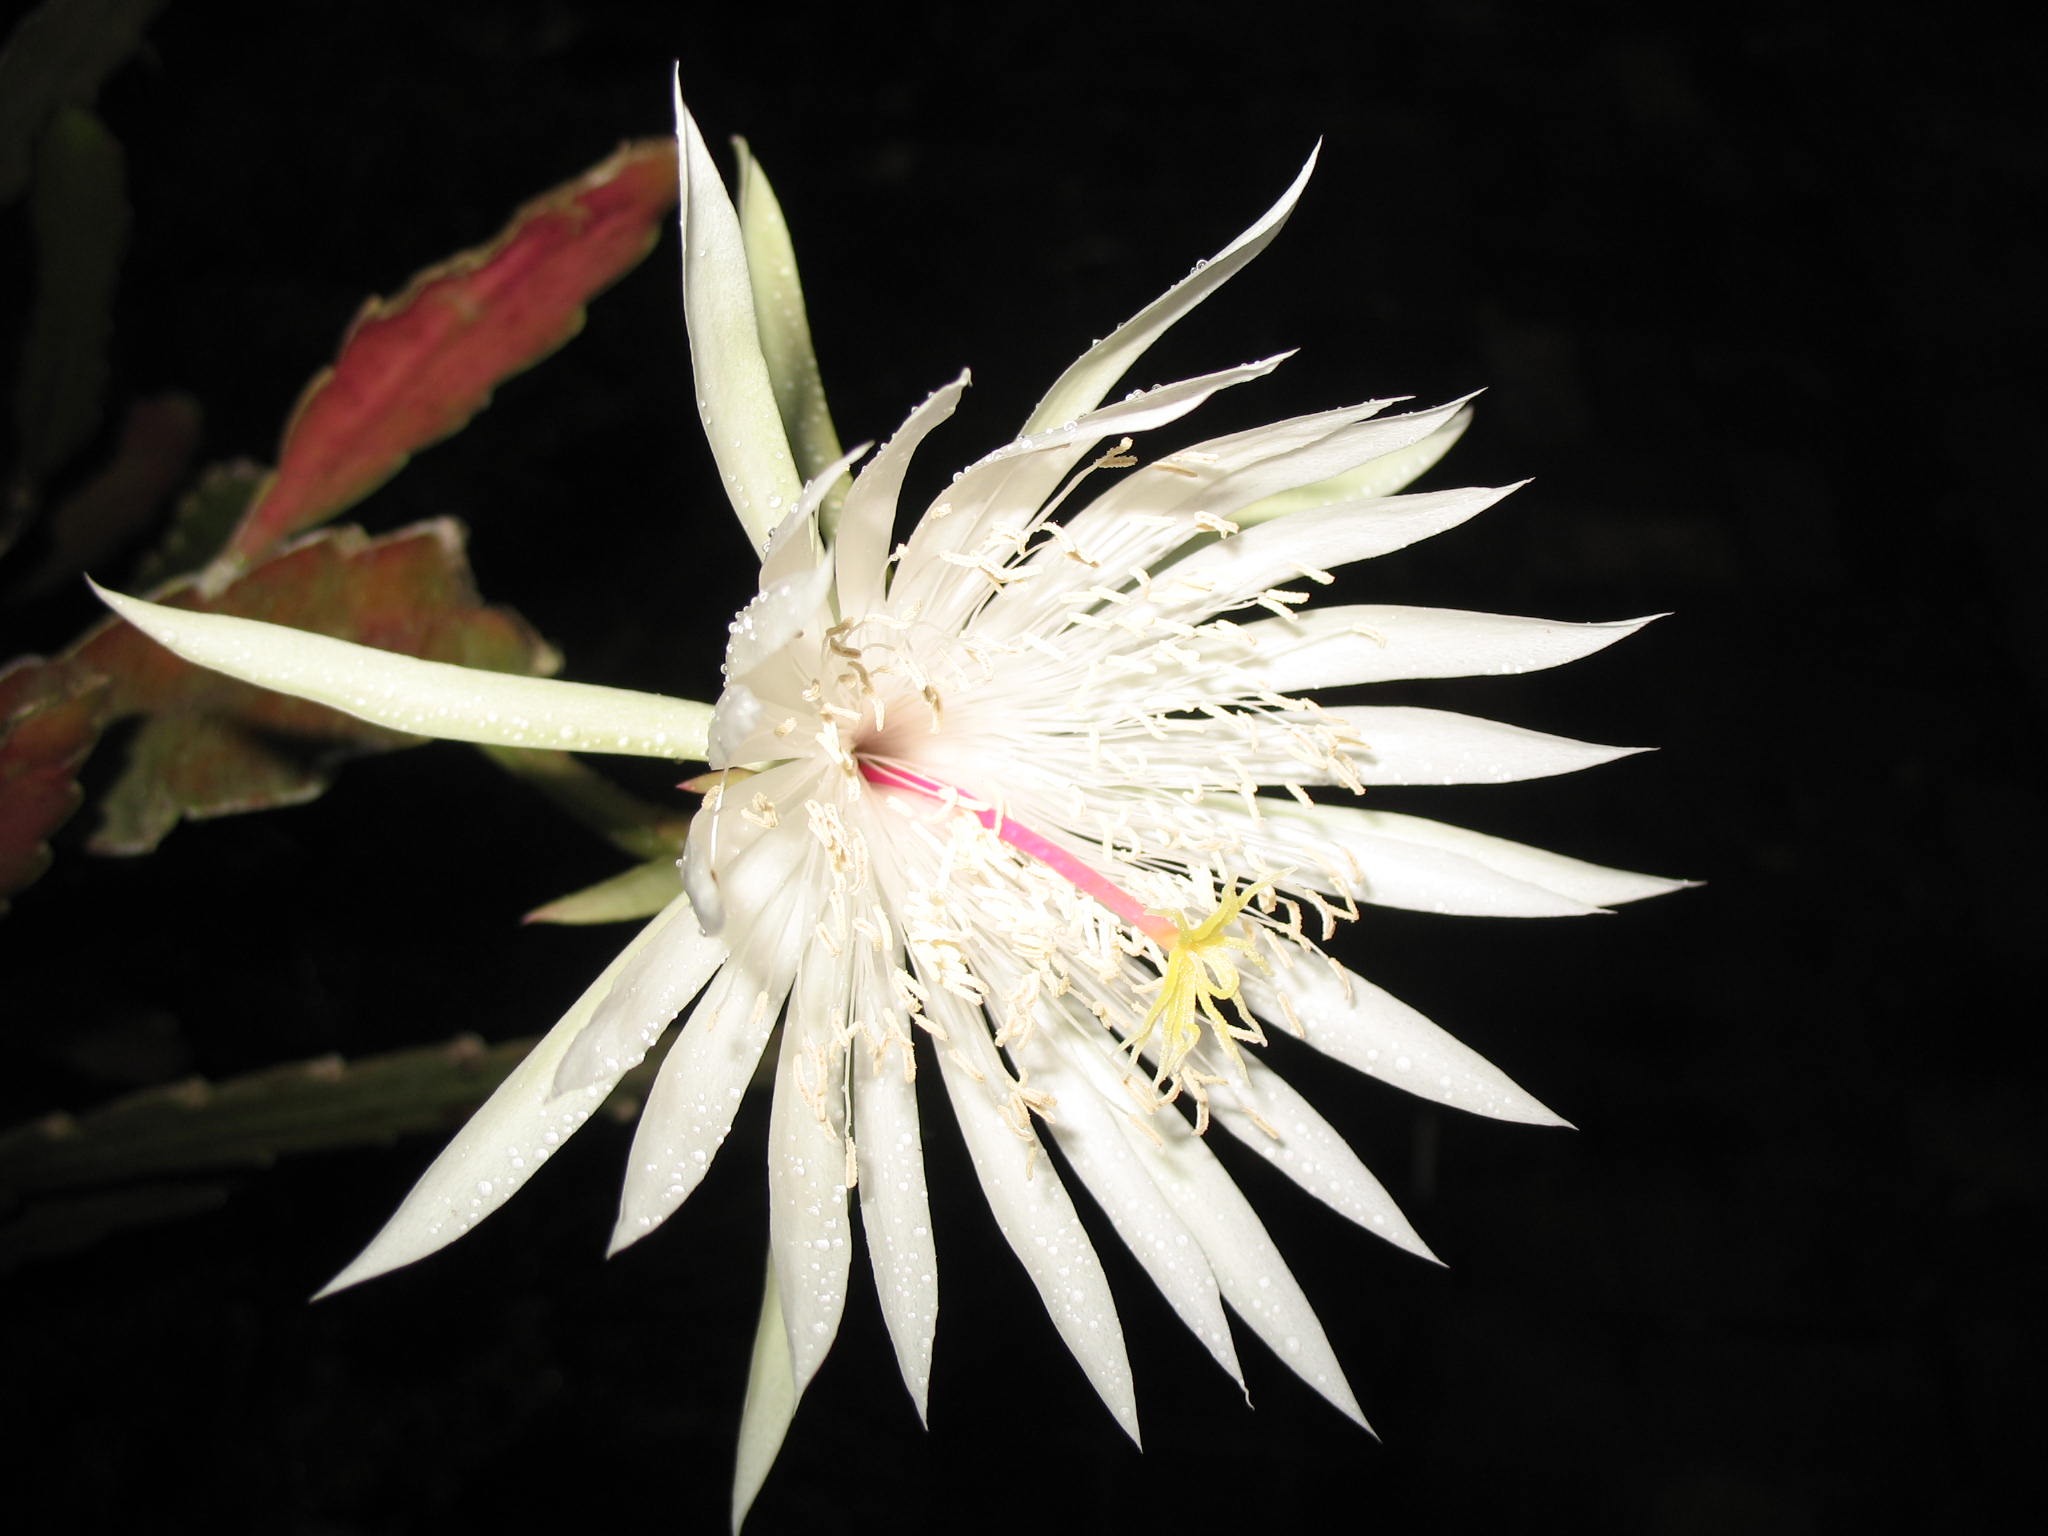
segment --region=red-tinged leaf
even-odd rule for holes
[[[534,364],[569,340],[583,325],[585,303],[645,257],[678,193],[674,147],[666,140],[626,145],[594,169],[522,208],[495,241],[421,273],[395,299],[372,299],[350,327],[334,365],[310,383],[287,425],[277,467],[227,546],[230,559],[247,562],[291,534],[332,517],[383,484],[417,451],[456,432],[488,403],[497,384]]]
[[[299,803],[319,795],[340,759],[419,741],[309,703],[233,680],[185,662],[118,619],[87,634],[68,659],[108,680],[107,706],[112,717],[143,716],[123,772],[100,806],[101,822],[88,846],[101,853],[146,853],[183,817],[201,818]],[[180,580],[152,596],[159,602],[281,623],[415,656],[487,669],[531,674],[552,672],[560,660],[514,612],[481,604],[467,570],[461,526],[445,518],[372,539],[349,526],[303,538],[210,597],[195,579]]]
[[[37,879],[50,864],[49,836],[73,813],[81,797],[75,775],[96,741],[107,715],[107,684],[74,665],[26,657],[0,670],[0,912],[6,912],[8,898]]]

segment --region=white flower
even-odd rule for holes
[[[1502,1119],[1562,1123],[1499,1071],[1322,949],[1359,903],[1507,917],[1583,914],[1677,886],[1346,800],[1369,786],[1506,782],[1589,767],[1625,753],[1433,709],[1318,703],[1308,691],[1390,680],[1526,671],[1584,657],[1644,623],[1580,624],[1395,606],[1309,606],[1331,571],[1463,523],[1505,493],[1491,488],[1394,494],[1449,447],[1467,419],[1461,404],[1388,416],[1380,400],[1230,434],[1140,465],[1132,440],[1275,368],[1276,358],[1100,403],[1148,343],[1256,255],[1284,223],[1309,170],[1255,226],[1068,369],[1016,439],[962,472],[891,547],[909,457],[959,400],[965,375],[928,399],[854,477],[829,536],[819,511],[860,450],[800,486],[774,397],[745,234],[679,101],[685,172],[685,299],[706,426],[739,515],[763,552],[758,593],[735,619],[717,706],[436,666],[235,619],[108,601],[175,650],[201,663],[408,729],[463,739],[702,758],[709,766],[683,864],[683,887],[460,1133],[334,1290],[426,1256],[499,1206],[684,1013],[632,1145],[615,1250],[666,1220],[703,1178],[778,1022],[769,1151],[772,1269],[743,1430],[737,1520],[838,1327],[850,1260],[848,1199],[857,1193],[883,1309],[905,1381],[923,1413],[938,1295],[913,1077],[936,1070],[997,1221],[1089,1380],[1134,1440],[1138,1432],[1129,1370],[1110,1289],[1040,1136],[1050,1136],[1182,1320],[1241,1383],[1223,1302],[1342,1413],[1364,1422],[1312,1309],[1207,1139],[1218,1126],[1343,1214],[1412,1253],[1429,1253],[1377,1180],[1256,1050],[1273,1028],[1421,1097]]]

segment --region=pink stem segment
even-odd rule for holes
[[[1180,933],[1173,920],[1149,912],[1128,893],[1087,864],[1027,826],[965,796],[957,788],[901,767],[862,760],[859,768],[864,779],[883,788],[896,789],[955,806],[972,815],[1003,842],[1050,869],[1126,923],[1143,932],[1169,950]]]

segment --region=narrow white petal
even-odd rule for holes
[[[927,399],[863,469],[846,496],[834,547],[841,615],[860,618],[880,603],[883,593],[883,576],[904,476],[916,449],[927,434],[952,415],[970,379],[966,372]]]
[[[734,924],[727,964],[711,981],[670,1048],[640,1118],[629,1157],[611,1252],[616,1253],[655,1229],[695,1190],[727,1135],[790,988],[799,946],[797,935],[809,931],[815,907],[803,882],[794,878],[802,848],[798,839],[763,839],[755,854],[781,853],[782,889],[771,899],[742,907],[746,920]],[[773,873],[763,861],[763,877]]]
[[[1493,1118],[1543,1125],[1567,1125],[1497,1068],[1410,1007],[1334,962],[1321,958],[1297,957],[1289,967],[1268,978],[1247,972],[1243,977],[1243,994],[1261,1017],[1280,1021],[1315,1048],[1352,1067],[1419,1096]]]
[[[816,476],[842,452],[830,415],[813,347],[792,241],[780,206],[767,177],[744,140],[736,139],[738,214],[760,345],[786,435],[800,472],[806,479]]]
[[[1153,590],[1168,613],[1209,614],[1252,601],[1266,589],[1301,584],[1305,572],[1332,570],[1342,565],[1386,554],[1465,522],[1519,487],[1471,488],[1383,498],[1320,508],[1272,521],[1201,549],[1156,575]]]
[[[1317,1110],[1262,1060],[1247,1063],[1247,1073],[1211,1087],[1211,1113],[1228,1131],[1318,1200],[1404,1251],[1434,1262],[1441,1262],[1414,1229],[1386,1189]]]
[[[578,1130],[616,1084],[617,1072],[567,1096],[554,1093],[553,1082],[560,1063],[625,970],[673,924],[690,922],[687,904],[678,899],[628,944],[477,1111],[420,1178],[371,1243],[317,1294],[324,1296],[423,1258],[458,1237],[499,1208],[568,1137]]]
[[[1466,407],[1427,436],[1325,480],[1279,492],[1233,511],[1232,520],[1247,528],[1274,518],[1342,501],[1389,496],[1402,491],[1433,466],[1454,446],[1471,422],[1473,412]]]
[[[1588,743],[1449,711],[1409,707],[1346,706],[1326,712],[1353,725],[1366,745],[1352,754],[1369,785],[1434,785],[1504,783],[1579,771],[1648,749]]]
[[[680,182],[683,255],[683,298],[699,412],[728,495],[745,530],[758,549],[802,490],[785,432],[757,327],[752,285],[740,222],[697,127],[682,101],[678,75],[674,88]]]
[[[1230,822],[1242,846],[1262,868],[1287,871],[1282,884],[1351,897],[1372,905],[1448,915],[1536,918],[1591,915],[1604,909],[1519,878],[1453,851],[1348,826],[1339,831],[1320,812],[1351,807],[1305,807],[1273,797],[1260,797],[1261,817],[1254,823],[1236,807],[1218,806],[1210,810],[1212,819]]]
[[[1432,409],[1393,416],[1377,416],[1340,426],[1316,440],[1287,451],[1265,456],[1220,480],[1204,494],[1204,505],[1215,514],[1233,519],[1237,511],[1277,493],[1317,485],[1423,441],[1453,419],[1464,406],[1463,400]],[[1353,503],[1383,498],[1372,490],[1362,490],[1349,499]]]
[[[1136,361],[1165,331],[1245,266],[1269,244],[1290,215],[1315,166],[1319,145],[1282,197],[1261,218],[1217,254],[1090,349],[1065,372],[1038,405],[1023,430],[1028,435],[1054,427],[1094,409]]]
[[[612,1081],[639,1065],[673,1020],[727,958],[727,944],[703,934],[684,896],[670,903],[685,910],[669,913],[657,937],[643,948],[619,974],[611,990],[563,1058],[552,1087],[555,1094],[574,1093],[600,1081]]]
[[[1522,673],[1574,662],[1638,631],[1658,616],[1601,623],[1575,623],[1443,609],[1374,605],[1310,608],[1296,616],[1243,626],[1237,637],[1254,652],[1244,666],[1265,685],[1279,692],[1400,680]]]
[[[1204,1249],[1128,1143],[1121,1123],[1130,1118],[1130,1102],[1113,1076],[1098,1082],[1082,1052],[1100,1057],[1089,1046],[1069,1054],[1060,1019],[1048,1018],[1034,1031],[1028,1043],[1011,1049],[1037,1089],[1053,1095],[1050,1125],[1060,1149],[1176,1314],[1239,1386],[1244,1384],[1216,1282]],[[1152,1117],[1182,1123],[1172,1114]]]
[[[1644,750],[1587,743],[1451,712],[1407,707],[1343,706],[1262,717],[1240,716],[1223,726],[1169,736],[1163,744],[1139,726],[1126,726],[1109,738],[1140,774],[1163,784],[1214,782],[1218,772],[1256,784],[1384,786],[1505,783],[1581,770]]]
[[[1324,871],[1337,887],[1375,904],[1480,915],[1557,915],[1601,909],[1686,888],[1690,882],[1614,869],[1420,817],[1340,805],[1305,805],[1275,797],[1261,797],[1257,824],[1220,805],[1213,812],[1232,819],[1270,864]],[[1530,892],[1547,892],[1571,905],[1558,913],[1514,911],[1516,904],[1535,901]]]
[[[1187,1223],[1208,1256],[1224,1296],[1282,1362],[1354,1422],[1371,1431],[1314,1311],[1251,1205],[1209,1149],[1178,1114],[1167,1112],[1153,1117],[1162,1145],[1153,1146],[1134,1128],[1126,1132],[1133,1151],[1143,1159],[1157,1186]]]
[[[1037,552],[1028,562],[1029,580],[998,595],[979,623],[1004,634],[1015,634],[1043,617],[1057,600],[1100,583],[1106,575],[1121,585],[1120,573],[1136,568],[1149,569],[1191,541],[1204,537],[1209,492],[1222,480],[1261,459],[1313,443],[1337,429],[1372,416],[1393,401],[1372,400],[1201,442],[1121,474],[1064,524],[1065,536]],[[1071,557],[1069,551],[1085,552],[1086,562]]]
[[[1135,393],[1125,400],[1038,433],[1014,440],[968,469],[943,491],[938,504],[949,509],[945,516],[927,515],[912,534],[897,574],[895,593],[899,602],[923,602],[933,622],[957,625],[987,590],[945,558],[978,553],[998,527],[1018,527],[1023,509],[1036,509],[1047,500],[1088,448],[1108,437],[1139,433],[1170,422],[1192,411],[1218,391],[1265,375],[1289,354]],[[1015,589],[1032,602],[1028,583]],[[1001,556],[1013,552],[998,543]]]
[[[768,1146],[770,1242],[794,1376],[799,1393],[808,1385],[834,1341],[844,1306],[851,1254],[845,1136],[845,1058],[832,1049],[834,1017],[843,1015],[846,961],[813,941],[800,964],[784,1032],[773,1091]]]
[[[1136,1444],[1140,1439],[1133,1383],[1114,1300],[1105,1275],[1057,1174],[1036,1143],[1022,1140],[1003,1118],[1002,1084],[1007,1078],[978,1014],[971,1014],[941,990],[931,998],[951,1040],[938,1051],[942,1078],[971,1159],[997,1225],[1037,1288],[1055,1328],[1114,1417]]]
[[[95,591],[122,617],[186,660],[247,682],[317,703],[389,729],[431,737],[487,744],[701,760],[712,711],[702,703],[626,690],[483,670],[410,657],[280,625],[153,604],[95,587]]]
[[[745,1517],[765,1481],[793,1419],[799,1395],[791,1364],[772,1261],[765,1272],[764,1295],[752,1352],[738,1440],[731,1513],[732,1536],[737,1536]]]
[[[905,1057],[912,1045],[905,1039],[879,1055],[856,1048],[853,1070],[860,1203],[864,1230],[879,1299],[902,1374],[922,1422],[925,1418],[938,1297],[936,1263],[914,1084],[907,1079]]]
[[[806,483],[796,502],[771,532],[761,554],[760,589],[765,591],[796,576],[830,571],[817,514],[833,489],[844,487],[849,469],[873,447],[866,442],[840,455]]]

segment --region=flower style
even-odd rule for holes
[[[960,399],[966,375],[936,392],[846,485],[858,449],[800,483],[795,458],[832,458],[781,224],[750,161],[736,212],[680,99],[686,309],[704,422],[736,510],[762,554],[758,592],[734,620],[717,706],[412,661],[292,630],[107,597],[121,613],[189,659],[401,728],[456,739],[698,759],[707,765],[675,895],[482,1108],[330,1292],[424,1257],[505,1201],[689,1008],[638,1123],[613,1250],[637,1241],[669,1216],[702,1180],[765,1049],[776,1051],[769,1133],[771,1267],[743,1428],[734,1520],[740,1519],[840,1321],[850,1261],[848,1195],[857,1191],[878,1291],[904,1379],[923,1415],[938,1297],[913,1079],[935,1068],[996,1219],[1092,1385],[1135,1440],[1133,1388],[1112,1296],[1057,1170],[1040,1154],[1044,1130],[1190,1330],[1241,1385],[1223,1302],[1338,1410],[1365,1423],[1310,1305],[1208,1141],[1218,1126],[1336,1210],[1413,1254],[1430,1252],[1343,1140],[1259,1055],[1271,1028],[1426,1099],[1513,1121],[1563,1123],[1487,1062],[1322,949],[1360,904],[1506,916],[1576,915],[1667,891],[1682,883],[1612,870],[1413,816],[1313,798],[1311,788],[1503,782],[1586,768],[1626,753],[1433,709],[1317,703],[1309,689],[1543,668],[1580,658],[1639,628],[1389,606],[1307,606],[1331,570],[1454,527],[1503,496],[1498,488],[1395,494],[1450,447],[1468,419],[1464,403],[1387,416],[1383,399],[1222,436],[1141,464],[1133,439],[1276,367],[1274,358],[1101,402],[1148,344],[1259,253],[1286,220],[1314,163],[1252,228],[1069,368],[1015,439],[961,472],[892,549],[898,497],[911,454]]]

